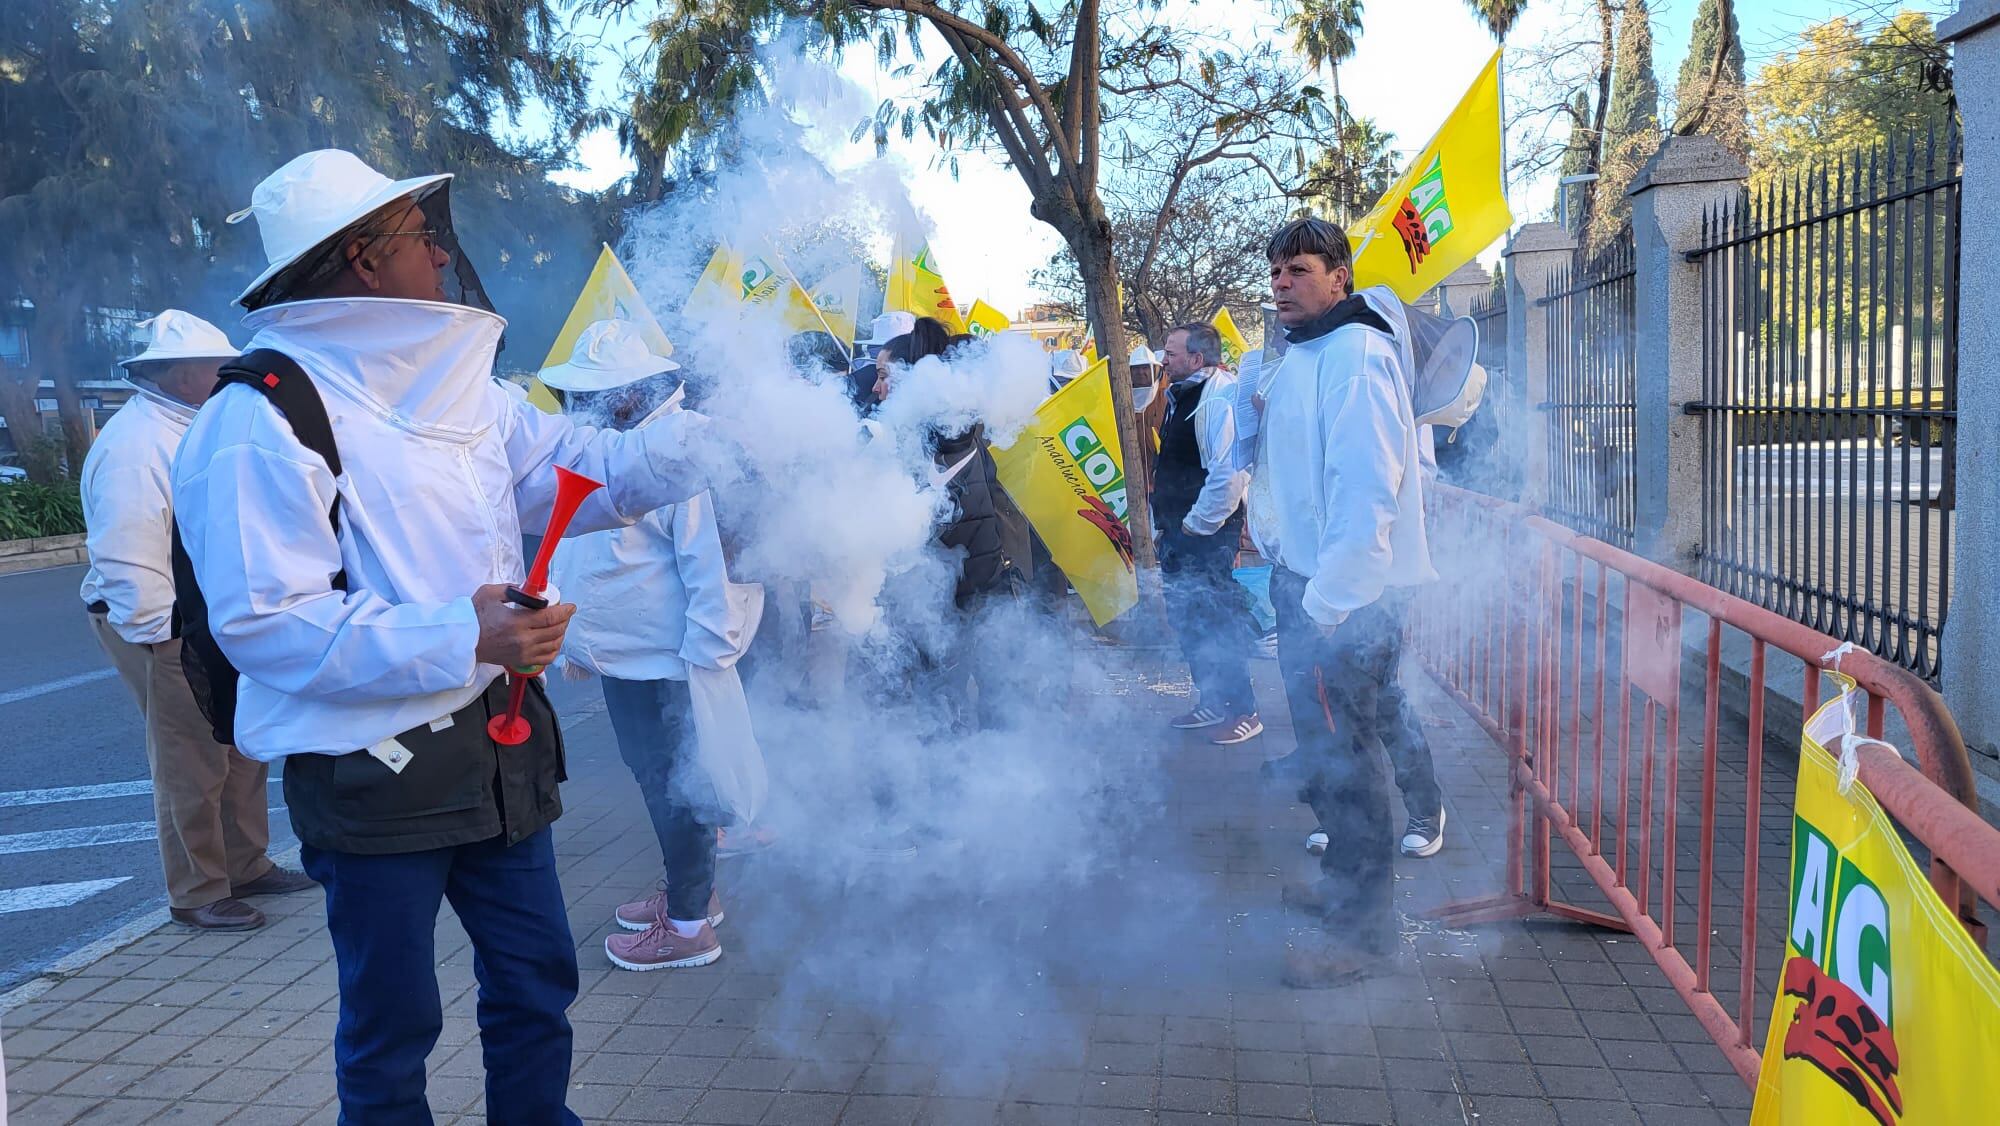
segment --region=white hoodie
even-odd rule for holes
[[[570,538],[558,547],[551,572],[554,584],[572,593],[578,609],[565,634],[564,659],[589,672],[625,680],[689,680],[689,666],[712,670],[731,669],[754,633],[761,606],[761,587],[731,584],[710,496],[706,493],[646,514],[632,525]],[[639,425],[644,427],[679,409],[679,393]]]
[[[1394,339],[1366,325],[1348,323],[1321,337],[1292,343],[1275,372],[1264,372],[1265,402],[1259,425],[1257,465],[1250,493],[1252,535],[1264,557],[1309,580],[1302,606],[1314,620],[1328,627],[1380,598],[1387,588],[1422,585],[1435,580],[1423,518],[1422,436],[1414,421],[1407,378],[1412,359],[1400,301],[1371,289],[1361,296],[1392,328]]]
[[[122,639],[140,646],[169,640],[175,594],[171,564],[172,507],[170,473],[175,452],[195,413],[192,407],[142,388],[107,422],[86,457],[80,479],[90,565],[79,592],[86,605],[103,600],[108,606],[107,621]]]
[[[261,761],[298,753],[347,754],[451,714],[472,700],[502,670],[474,660],[479,631],[470,596],[481,585],[522,580],[522,534],[543,528],[555,496],[554,466],[561,465],[608,484],[585,502],[570,529],[573,534],[619,526],[707,487],[687,448],[707,420],[685,411],[628,434],[582,428],[530,406],[520,391],[490,377],[504,319],[460,305],[388,299],[332,299],[276,305],[248,315],[249,349],[276,348],[309,372],[327,407],[344,472],[338,481],[255,389],[228,385],[205,405],[190,427],[173,469],[175,510],[220,646],[241,673],[235,728],[240,750]],[[337,541],[327,517],[334,496],[342,499]],[[333,591],[329,579],[344,567],[350,590]]]

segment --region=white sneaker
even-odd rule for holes
[[[1314,856],[1323,855],[1327,850],[1329,843],[1329,835],[1323,830],[1317,829],[1307,836],[1306,849],[1308,853]]]
[[[1434,817],[1411,816],[1406,823],[1406,830],[1401,842],[1401,850],[1405,856],[1422,858],[1435,855],[1442,847],[1446,815],[1442,806]]]
[[[1261,734],[1265,728],[1259,717],[1253,714],[1237,716],[1212,741],[1213,745],[1228,746],[1243,743]]]

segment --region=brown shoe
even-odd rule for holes
[[[1284,985],[1299,989],[1318,989],[1331,988],[1354,983],[1389,972],[1394,967],[1391,955],[1375,954],[1321,943],[1310,942],[1287,948],[1282,977]]]
[[[202,930],[229,931],[257,929],[265,925],[266,917],[260,910],[236,898],[225,898],[197,908],[170,908],[170,915],[174,921]]]
[[[238,898],[260,895],[279,895],[296,893],[318,887],[317,882],[302,872],[289,870],[275,864],[268,872],[242,885],[231,885],[231,896]]]

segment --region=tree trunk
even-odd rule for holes
[[[39,379],[49,379],[58,407],[67,473],[72,479],[78,477],[95,434],[94,417],[83,409],[77,387],[80,345],[83,336],[82,313],[84,303],[80,290],[59,293],[47,303],[38,302],[30,338],[30,387],[38,389]]]
[[[1130,348],[1117,298],[1117,275],[1110,242],[1108,223],[1091,223],[1087,218],[1072,245],[1085,286],[1087,311],[1092,322],[1099,355],[1107,360],[1112,399],[1124,463],[1135,472],[1141,465],[1138,419],[1134,412],[1129,358]],[[1128,511],[1125,517],[1133,535],[1136,564],[1145,573],[1156,568],[1146,482],[1128,476]],[[1093,237],[1092,228],[1104,232],[1103,237]]]
[[[52,484],[58,475],[59,467],[45,445],[40,415],[35,406],[34,375],[23,369],[16,368],[0,371],[0,418],[4,418],[15,452],[16,460],[35,483]]]

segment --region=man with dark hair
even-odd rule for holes
[[[508,708],[507,669],[548,665],[559,654],[574,605],[521,606],[507,587],[523,578],[522,532],[541,530],[556,500],[556,466],[606,483],[579,508],[571,534],[611,528],[701,492],[709,481],[691,451],[707,421],[685,410],[624,432],[584,428],[530,406],[521,391],[491,378],[505,320],[485,309],[474,273],[454,256],[444,174],[392,182],[348,152],[327,149],[298,157],[259,183],[242,218],[254,213],[270,265],[240,296],[262,378],[225,383],[192,420],[173,469],[173,507],[210,636],[239,674],[232,723],[238,747],[262,763],[284,759],[284,790],[307,872],[324,887],[341,997],[333,1056],[343,1122],[427,1123],[426,1060],[442,1030],[435,938],[439,907],[448,899],[474,946],[488,1111],[517,1122],[578,1123],[565,1106],[579,970],[552,846],[565,762],[556,717],[538,680],[526,696],[527,741],[503,747],[489,735],[488,719]]]
[[[1288,952],[1284,980],[1297,987],[1324,987],[1376,972],[1398,942],[1392,907],[1393,847],[1379,754],[1396,741],[1423,737],[1406,719],[1398,680],[1407,589],[1434,580],[1423,519],[1420,441],[1409,393],[1407,345],[1369,298],[1351,293],[1351,256],[1345,232],[1324,220],[1300,218],[1279,229],[1268,245],[1274,301],[1289,347],[1266,388],[1251,501],[1251,530],[1261,553],[1275,564],[1271,590],[1279,626],[1279,656],[1296,736],[1305,796],[1329,837],[1317,882],[1287,886],[1284,903],[1320,918],[1324,930]],[[1418,749],[1404,747],[1396,759],[1415,758]]]
[[[1249,676],[1249,648],[1255,633],[1243,593],[1233,580],[1233,567],[1243,528],[1243,500],[1250,474],[1237,464],[1235,428],[1236,375],[1221,366],[1221,339],[1212,324],[1192,323],[1174,328],[1167,338],[1163,364],[1170,381],[1154,471],[1152,502],[1160,538],[1160,560],[1169,610],[1201,702],[1171,723],[1180,730],[1220,728],[1212,743],[1232,746],[1258,736],[1263,730]]]

